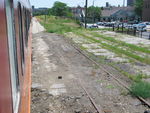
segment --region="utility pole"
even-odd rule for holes
[[[93,7],[94,5],[95,0],[93,0]]]
[[[93,10],[93,26],[94,24],[94,14],[95,12]],[[94,4],[95,0],[93,0],[93,7],[94,9]]]
[[[85,28],[87,28],[87,8],[88,0],[86,0],[85,7]]]

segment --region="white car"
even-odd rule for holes
[[[146,31],[149,32],[150,32],[150,25],[147,25],[146,27]]]

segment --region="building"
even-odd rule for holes
[[[149,15],[150,11],[150,0],[144,0],[143,10],[143,14],[142,18],[143,16],[142,20],[145,21],[150,21],[150,13]]]
[[[109,7],[109,2],[106,2],[106,7]]]
[[[127,0],[127,6],[134,6],[134,4],[135,0]]]
[[[101,17],[102,15],[101,20],[102,21],[111,21],[111,16],[123,8],[124,7],[104,7],[101,13]]]
[[[122,21],[126,20],[127,21],[133,20],[137,17],[134,10],[134,7],[129,6],[127,7],[114,7],[104,8],[102,11],[102,16],[101,21],[118,21],[116,20]]]
[[[70,8],[72,12],[74,15],[75,16],[79,16],[84,12],[85,8],[78,6],[76,7],[72,7]]]
[[[138,19],[138,17],[135,12],[134,9],[134,7],[128,6],[129,7],[124,7],[115,13],[111,15],[111,19],[112,17],[114,20],[127,21],[125,22],[133,21]]]
[[[85,16],[85,8],[83,7],[78,6],[76,7],[71,7],[70,9],[73,14],[75,18],[81,21],[83,21]]]

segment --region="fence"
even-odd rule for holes
[[[112,30],[116,32],[123,33],[131,35],[136,36],[143,38],[148,39],[150,40],[150,32],[147,32],[142,30],[138,31],[140,30],[137,30],[137,28],[132,26],[133,25],[126,27],[125,28],[124,23],[117,25],[115,25],[115,24],[107,26],[108,27],[112,28]]]

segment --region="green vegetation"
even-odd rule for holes
[[[135,82],[139,82],[140,81],[144,78],[148,78],[150,77],[141,73],[136,75],[131,74],[123,70],[116,66],[116,63],[109,63],[109,65],[110,65],[115,69],[119,71],[119,72],[125,76],[127,76],[127,77]],[[107,64],[108,64],[108,63],[107,62]]]
[[[150,54],[150,50],[149,50],[146,48],[131,44],[118,40],[114,39],[113,37],[109,37],[107,36],[101,35],[95,32],[93,32],[90,30],[86,30],[81,28],[74,20],[66,18],[62,18],[54,16],[50,16],[46,17],[48,18],[46,22],[42,21],[44,20],[44,16],[39,16],[40,20],[42,20],[41,22],[47,30],[48,32],[53,33],[63,34],[68,32],[72,32],[76,34],[78,37],[79,35],[82,36],[84,38],[91,40],[91,42],[100,43],[100,45],[101,47],[109,50],[121,56],[124,55],[128,57],[132,60],[134,59],[147,64],[150,64],[150,58],[145,56],[142,57],[135,53],[135,51],[140,52],[147,53],[145,54]],[[101,41],[104,40],[109,42],[107,43],[105,43]],[[99,37],[99,40],[94,38],[95,37]],[[85,34],[89,34],[90,36],[85,35]]]
[[[76,30],[80,28],[80,27],[77,23],[76,25],[76,21],[72,20],[73,19],[63,18],[63,19],[59,17],[53,16],[47,16],[47,20],[48,21],[44,22],[44,16],[39,16],[41,17],[37,17],[39,18],[42,25],[44,25],[45,29],[46,27],[47,32],[54,33],[63,34],[67,32],[71,32]]]
[[[107,85],[106,88],[111,89],[116,88],[112,85]]]
[[[87,10],[88,14],[87,13],[88,17],[92,17],[94,19],[94,23],[96,18],[97,19],[100,20],[101,14],[101,8],[99,7],[92,6],[88,7],[88,12]]]
[[[147,64],[150,64],[150,59],[146,57],[145,58],[137,55],[129,51],[125,50],[121,48],[120,49],[118,45],[110,45],[106,43],[104,43],[100,40],[98,40],[90,36],[88,36],[84,34],[78,32],[78,36],[79,34],[85,38],[89,39],[95,42],[96,43],[100,43],[100,47],[101,46],[106,49],[108,49],[112,51],[117,54],[122,55],[126,55],[126,56],[134,59]]]
[[[124,96],[126,96],[130,93],[126,90],[122,89],[120,94]]]
[[[95,37],[97,37],[102,38],[108,41],[116,43],[117,45],[127,47],[135,51],[137,51],[150,54],[150,50],[146,49],[148,48],[141,47],[131,44],[118,40],[117,40],[112,37],[106,37],[108,36],[101,35],[97,33],[93,32],[94,33],[90,33]]]
[[[72,17],[73,15],[71,11],[67,5],[67,4],[57,1],[56,1],[53,6],[53,7],[49,9],[49,14],[51,15],[63,17],[63,16],[66,17]]]
[[[103,56],[96,56],[92,53],[87,52],[88,56],[95,61],[96,61],[101,64],[103,65],[107,64],[105,65],[109,65],[125,76],[127,76],[127,77],[135,82],[138,82],[142,80],[143,79],[149,78],[149,76],[141,73],[134,75],[135,74],[131,74],[121,69],[120,67],[116,66],[118,64],[114,62],[106,62],[106,60],[107,58]],[[88,48],[86,48],[82,46],[80,46],[83,51],[84,51]],[[99,68],[99,66],[96,66],[96,68]]]
[[[144,1],[142,0],[136,0],[134,5],[135,7],[135,11],[138,16],[142,17],[142,13],[143,5]]]
[[[135,82],[139,82],[140,81],[144,78],[147,79],[145,78],[149,78],[149,76],[145,75],[141,73],[140,73],[136,75],[131,74],[123,70],[117,66],[116,67],[116,63],[114,62],[106,62],[105,59],[107,59],[103,56],[96,56],[92,53],[88,53],[88,55],[91,59],[95,60],[101,64],[104,65],[102,64],[106,65],[104,64],[108,65],[112,66],[112,67],[125,76],[127,76],[127,77]],[[83,50],[85,50],[84,48]]]
[[[100,31],[98,30],[103,31],[112,31],[112,28],[91,28],[87,30],[90,31]]]
[[[145,98],[150,98],[150,83],[143,81],[138,82],[134,83],[131,87],[131,94],[134,96],[139,96]]]

